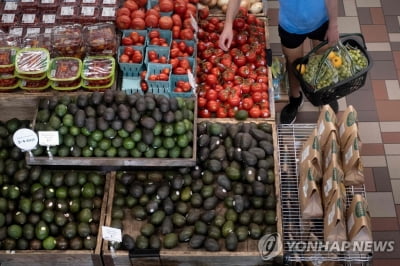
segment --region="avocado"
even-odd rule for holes
[[[111,107],[107,107],[104,112],[103,116],[102,116],[105,121],[110,121],[114,120],[116,115],[115,110]]]
[[[163,221],[165,217],[165,212],[162,210],[157,210],[157,211],[153,213],[150,217],[150,220],[149,220],[151,224],[156,225],[156,226],[161,225],[161,224]]]
[[[84,110],[81,109],[77,111],[74,117],[74,125],[78,127],[84,127],[85,123],[86,115]]]
[[[170,233],[166,235],[165,235],[163,239],[163,247],[167,249],[171,249],[176,247],[178,243],[178,237],[176,233]]]
[[[155,230],[155,228],[153,224],[149,223],[146,223],[142,225],[140,229],[141,234],[147,237],[149,237],[154,234]]]
[[[140,249],[147,249],[149,246],[149,240],[146,236],[142,235],[138,235],[136,239],[136,243],[135,243],[137,248]]]
[[[215,252],[220,251],[220,246],[219,244],[215,239],[211,238],[206,238],[205,243],[204,241],[204,246],[207,251],[210,251]]]
[[[206,238],[206,236],[205,235],[197,234],[193,234],[189,242],[189,246],[194,249],[198,249],[202,247],[204,242],[205,242]]]
[[[230,232],[225,239],[225,246],[227,250],[231,251],[235,251],[237,248],[238,242],[238,238],[235,232]]]
[[[127,234],[123,234],[122,239],[122,247],[126,250],[133,250],[135,247],[135,242],[134,238]]]
[[[194,226],[188,226],[184,227],[180,233],[179,232],[178,238],[180,242],[188,242],[192,237],[194,233]]]
[[[174,213],[172,216],[172,221],[173,225],[174,225],[179,228],[180,227],[184,226],[186,224],[186,220],[185,216],[181,215],[183,214],[178,213]]]

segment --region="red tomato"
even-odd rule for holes
[[[212,74],[208,74],[206,78],[206,84],[211,85],[209,86],[214,86],[218,83],[217,78],[216,76]]]
[[[124,54],[123,54],[119,57],[119,61],[122,63],[128,63],[130,59],[128,55]]]
[[[201,108],[205,107],[207,103],[207,99],[203,97],[198,97],[198,107]]]
[[[226,102],[228,100],[229,96],[229,90],[227,89],[222,89],[224,90],[220,90],[218,93],[218,99],[222,102]]]
[[[233,72],[234,71],[229,70],[225,70],[222,74],[222,77],[225,82],[229,81],[233,81],[235,76]]]
[[[252,84],[251,85],[251,91],[254,92],[262,92],[262,85],[259,83],[254,83]]]
[[[260,113],[260,117],[265,118],[269,118],[270,116],[270,112],[268,108],[264,108],[260,110],[261,114]]]
[[[254,92],[252,92],[252,98],[254,102],[254,103],[258,103],[262,101],[262,93],[258,91]]]
[[[129,37],[123,37],[121,40],[122,45],[132,45],[133,43],[132,39]]]
[[[135,63],[141,63],[143,59],[143,56],[140,51],[136,51],[138,52],[134,52],[132,56],[132,61]]]
[[[257,106],[253,106],[249,111],[249,116],[253,118],[259,118],[261,114],[261,112],[260,108],[256,105]]]
[[[148,57],[150,61],[152,61],[158,58],[158,55],[156,51],[152,50],[151,50],[149,51],[148,52]]]
[[[124,48],[124,52],[123,53],[129,56],[131,56],[134,52],[134,51],[133,47],[129,46],[127,46]]]
[[[233,107],[235,106],[239,106],[240,102],[240,97],[237,95],[231,95],[228,100],[229,105]]]
[[[217,111],[219,107],[219,103],[215,100],[209,100],[207,103],[206,108],[211,112],[215,112]]]
[[[148,89],[148,83],[147,85],[146,81],[142,80],[140,82],[140,86],[142,90],[142,91],[146,92]]]
[[[190,65],[190,63],[188,59],[187,58],[183,58],[179,60],[179,66],[185,69],[186,69],[186,70],[191,68]]]
[[[256,79],[256,82],[261,83],[268,83],[268,77],[265,75],[258,75]]]
[[[199,116],[202,118],[210,118],[211,116],[211,112],[207,109],[203,109],[199,110]]]
[[[177,66],[179,67],[174,68],[173,73],[179,75],[183,75],[187,73],[187,69],[186,71],[184,68]]]
[[[249,76],[250,72],[250,70],[248,66],[241,66],[238,71],[238,74],[244,78],[247,78]]]
[[[228,117],[228,113],[225,107],[219,107],[217,111],[216,110],[216,114],[217,118],[224,118]]]
[[[216,101],[214,100],[217,100],[218,96],[217,90],[216,92],[214,89],[211,89],[207,90],[207,91],[205,96],[208,101],[212,100]]]
[[[241,67],[245,65],[246,63],[246,57],[242,54],[240,55],[238,55],[234,56],[233,60],[235,64],[239,67]]]
[[[253,51],[249,51],[245,53],[246,58],[247,62],[256,62],[257,56],[255,52]]]
[[[246,99],[245,97],[242,101],[242,105],[243,109],[248,110],[250,110],[253,106],[254,102],[253,102],[252,98],[248,97]]]
[[[177,58],[171,58],[170,61],[170,63],[173,69],[177,67],[179,62],[179,59]]]
[[[186,47],[185,52],[190,56],[192,56],[194,52],[194,47],[189,45],[189,46]]]

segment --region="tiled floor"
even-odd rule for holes
[[[400,139],[400,5],[398,0],[339,0],[339,32],[344,33],[361,32],[365,38],[368,50],[374,61],[373,67],[370,71],[365,86],[356,92],[339,101],[339,111],[344,110],[347,105],[353,105],[358,112],[359,124],[361,139],[364,143],[362,151],[365,170],[367,197],[371,211],[374,240],[395,240],[395,247],[393,252],[387,253],[374,253],[373,266],[400,266]],[[274,55],[281,55],[281,49],[277,33],[278,1],[268,0],[268,15],[270,19],[269,39]],[[318,108],[308,104],[298,114],[297,123],[315,123],[318,115]],[[277,113],[281,110],[284,104],[276,104]]]

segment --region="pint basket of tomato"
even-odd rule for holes
[[[172,68],[170,64],[149,63],[147,66],[147,71],[145,79],[146,83],[147,82],[150,92],[152,92],[158,94],[162,94],[169,95],[170,93],[170,84],[171,68]]]
[[[171,86],[170,84],[171,91],[170,93],[171,97],[182,97],[187,98],[194,97],[194,90],[190,84],[189,81],[188,75],[182,75],[176,76],[178,75],[172,75],[171,78]]]
[[[118,63],[120,68],[123,73],[123,76],[138,76],[140,71],[143,69],[144,51],[145,51],[144,47],[136,46],[120,46],[118,49]]]
[[[150,29],[147,34],[147,46],[163,46],[170,47],[172,39],[172,33],[170,30],[156,29]]]
[[[170,51],[169,47],[165,47],[161,46],[160,47],[156,46],[149,46],[151,47],[146,47],[144,62],[146,66],[149,63],[156,63],[167,64],[169,61],[169,57]]]

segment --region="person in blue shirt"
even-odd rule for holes
[[[289,103],[281,110],[280,121],[283,124],[290,124],[295,121],[297,113],[303,102],[303,96],[300,88],[300,84],[294,74],[292,65],[295,60],[304,56],[303,44],[306,38],[312,39],[313,47],[322,41],[327,40],[330,46],[335,45],[339,39],[338,26],[337,22],[338,6],[337,0],[279,0],[279,21],[278,30],[281,42],[282,51],[286,58],[290,91],[289,92]],[[219,45],[225,51],[229,50],[233,37],[233,22],[238,12],[241,0],[229,0],[223,32],[220,34]],[[337,112],[338,106],[337,101],[329,104]]]

